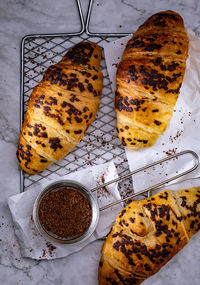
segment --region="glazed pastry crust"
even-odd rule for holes
[[[45,73],[42,80],[34,89],[29,99],[27,111],[20,135],[18,146],[17,156],[22,170],[29,174],[35,174],[42,171],[51,164],[61,159],[69,153],[80,141],[83,137],[87,129],[93,121],[97,113],[101,97],[103,76],[100,69],[101,51],[100,47],[96,44],[91,42],[81,42],[69,50],[63,58],[58,64],[50,66]]]
[[[188,241],[200,228],[200,187],[193,188],[176,191],[165,190],[156,195],[144,200],[139,201],[135,201],[126,206],[119,214],[102,248],[102,256],[99,265],[99,285],[124,284],[141,284],[145,279],[159,271],[161,267],[167,263],[172,257],[186,245]]]
[[[166,11],[155,14],[151,17],[138,29],[129,42],[128,42],[117,70],[116,82],[117,86],[115,98],[115,107],[117,114],[117,125],[118,135],[123,145],[134,151],[140,149],[154,145],[159,136],[165,131],[173,114],[174,107],[176,103],[184,76],[186,65],[186,61],[188,54],[188,40],[183,21],[180,15],[172,11]]]

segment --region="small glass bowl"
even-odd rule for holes
[[[96,228],[99,218],[99,208],[96,200],[93,196],[91,192],[83,185],[80,183],[76,182],[72,180],[61,180],[53,183],[52,183],[43,189],[39,196],[36,198],[33,209],[33,218],[36,226],[38,230],[42,236],[50,241],[51,241],[62,244],[75,244],[83,242],[89,238],[92,234]],[[52,234],[45,230],[40,221],[39,214],[39,207],[42,200],[45,195],[59,187],[63,187],[63,186],[67,187],[71,187],[78,190],[80,192],[87,198],[90,204],[92,211],[92,215],[91,222],[87,230],[80,236],[76,238],[72,239],[66,239],[60,238]]]

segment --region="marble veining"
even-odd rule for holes
[[[19,246],[15,236],[7,203],[7,198],[19,192],[19,170],[15,154],[19,131],[20,57],[20,42],[23,36],[34,33],[73,32],[80,30],[80,24],[76,19],[75,1],[65,0],[56,1],[21,0],[0,1],[0,57],[1,67],[0,80],[1,84],[0,97],[0,258],[0,284],[7,285],[52,285],[86,285],[97,285],[97,271],[102,241],[94,242],[79,252],[66,258],[49,261],[36,261],[21,257]],[[157,0],[153,1],[145,0],[95,0],[92,13],[90,30],[94,32],[134,32],[141,23],[151,15],[156,12],[169,9],[177,11],[183,16],[186,26],[191,28],[200,35],[200,0]],[[200,259],[200,234],[197,234],[186,247],[171,260],[160,272],[143,283],[147,285],[153,284],[196,285],[200,284],[200,273],[199,269]],[[82,0],[83,9],[86,16],[88,0]]]
[[[191,27],[196,34],[200,34],[200,4],[198,0],[186,0],[182,1],[170,0],[155,0],[150,2],[149,0],[135,0],[137,1],[129,0],[114,0],[110,1],[100,0],[95,0],[94,2],[91,20],[90,30],[93,32],[108,32],[108,30],[111,32],[126,32],[131,33],[135,31],[145,20],[153,14],[160,11],[165,10],[172,10],[177,12],[181,14],[184,20],[186,27]],[[97,13],[103,16],[101,18],[97,17]]]

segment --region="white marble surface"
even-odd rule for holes
[[[76,19],[75,1],[65,0],[52,1],[48,0],[0,0],[0,64],[1,68],[0,79],[1,84],[0,99],[0,257],[0,284],[7,285],[17,284],[22,285],[48,285],[52,284],[59,285],[97,285],[97,270],[102,242],[96,241],[81,251],[69,257],[52,261],[38,261],[22,258],[20,254],[20,250],[11,225],[11,217],[7,205],[7,198],[14,194],[19,193],[19,170],[15,154],[19,128],[19,110],[20,104],[19,100],[20,88],[20,39],[27,34],[34,33],[73,32],[79,30],[80,26]],[[200,0],[156,0],[152,1],[146,0],[99,0],[95,2],[91,22],[91,31],[107,32],[111,31],[132,32],[150,15],[160,10],[170,9],[179,12],[183,16],[186,26],[190,26],[196,33],[200,33]],[[143,283],[147,285],[153,284],[200,285],[200,249],[199,245],[200,239],[200,234],[196,234],[184,249],[174,258],[157,274]],[[81,0],[86,13],[88,0]]]

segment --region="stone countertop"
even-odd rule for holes
[[[19,131],[20,87],[20,42],[23,36],[34,33],[75,32],[80,30],[80,24],[77,19],[77,13],[75,7],[75,1],[65,0],[54,1],[44,0],[9,0],[0,2],[0,47],[1,72],[0,77],[1,81],[0,104],[0,216],[0,284],[7,285],[15,284],[22,285],[48,285],[52,284],[59,285],[93,285],[97,284],[97,271],[102,241],[96,241],[85,248],[81,251],[66,258],[49,261],[38,261],[22,258],[20,254],[20,249],[12,227],[11,216],[7,204],[7,198],[19,192],[20,187],[19,180],[19,169],[15,154]],[[152,1],[146,0],[135,1],[127,0],[99,0],[94,2],[91,20],[91,32],[134,32],[140,24],[151,15],[159,11],[169,9],[179,12],[183,17],[186,27],[191,27],[199,36],[200,32],[200,2],[196,0],[156,0]],[[168,263],[160,272],[143,283],[147,285],[154,284],[195,285],[200,284],[200,249],[199,245],[200,239],[200,234],[196,234],[192,239],[189,244]],[[85,16],[86,15],[88,0],[81,0]]]

